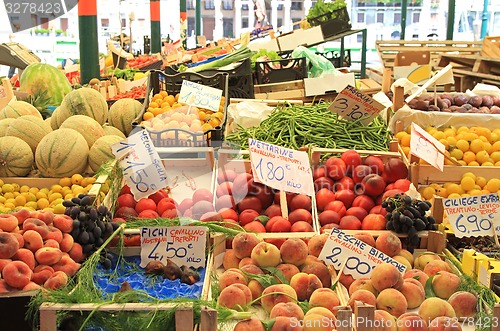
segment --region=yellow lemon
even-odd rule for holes
[[[23,195],[19,195],[15,198],[15,202],[16,206],[23,206],[27,203],[26,199]]]
[[[487,183],[485,188],[489,191],[491,192],[495,192],[499,190],[500,190],[500,179],[496,178],[491,178]]]
[[[26,185],[22,185],[24,186],[21,186],[19,191],[22,193],[28,192],[30,188],[30,187]]]
[[[44,198],[40,198],[39,200],[38,198],[37,205],[38,209],[43,209],[49,206],[50,205],[50,201],[49,203],[48,199]]]
[[[14,192],[14,188],[12,184],[4,184],[2,187],[2,191],[3,193],[10,192]]]
[[[422,195],[424,199],[428,200],[432,199],[435,194],[436,194],[436,190],[432,187],[430,185],[423,190]]]
[[[468,152],[465,152],[462,158],[467,164],[469,164],[474,161],[476,161],[476,154],[471,151],[466,151]]]
[[[490,160],[490,156],[489,155],[485,150],[482,150],[476,153],[476,161],[481,164],[482,164],[489,161]]]
[[[487,181],[486,178],[485,178],[481,176],[477,176],[475,180],[476,185],[477,185],[482,188],[486,185]]]
[[[465,153],[466,152],[469,150],[469,144],[466,140],[462,139],[458,140],[457,139],[456,146],[460,150]]]
[[[470,149],[473,153],[477,153],[480,151],[484,150],[484,143],[482,140],[478,139],[475,139],[471,141],[470,145]]]
[[[461,180],[461,186],[465,191],[469,191],[475,188],[475,182],[474,178],[470,177],[466,176],[468,177],[463,177]]]
[[[450,151],[450,156],[458,160],[462,160],[463,158],[464,153],[461,149],[455,148],[454,149]]]
[[[446,189],[449,195],[454,194],[459,194],[460,192],[460,186],[458,184],[454,183],[450,183],[450,185],[448,185]]]

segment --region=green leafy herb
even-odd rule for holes
[[[281,270],[275,267],[262,267],[262,269],[277,277],[280,281],[282,284],[286,284],[289,285],[289,283],[287,279],[285,277]]]
[[[275,277],[269,274],[262,274],[264,275],[257,274],[253,274],[243,271],[242,271],[248,278],[256,280],[259,284],[265,288],[270,287],[268,286],[279,284]]]
[[[310,9],[307,16],[307,20],[310,21],[314,18],[318,18],[320,16],[327,14],[332,13],[339,9],[345,8],[347,5],[344,0],[339,0],[328,2],[327,3],[322,0],[318,0],[315,5],[315,6]],[[330,19],[330,17],[326,16],[324,20],[324,21],[326,21]]]
[[[436,297],[436,295],[432,287],[432,281],[434,277],[435,276],[430,276],[426,282],[425,286],[425,290],[426,298]]]

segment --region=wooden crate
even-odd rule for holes
[[[293,100],[301,99],[305,97],[304,83],[303,80],[296,80],[294,81],[277,83],[263,84],[258,84],[254,85],[254,95],[255,99],[263,99],[284,100],[288,99]]]
[[[485,57],[494,58],[500,58],[500,37],[498,36],[485,36],[483,40],[481,52],[481,55]]]

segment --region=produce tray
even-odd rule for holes
[[[344,59],[343,63],[341,63],[341,56],[342,58],[340,51],[332,51],[316,52],[316,54],[323,56],[331,62],[335,68],[348,67],[352,66],[351,65],[351,50],[347,49],[349,50],[344,50],[343,60]]]
[[[28,311],[28,305],[32,298],[32,297],[36,295],[38,291],[20,291],[16,292],[0,293],[0,317],[3,321],[1,326],[7,330],[32,331],[33,327],[31,323],[26,320],[26,314]]]
[[[223,90],[222,94],[225,98],[224,111],[224,115],[221,125],[202,133],[195,132],[174,128],[158,131],[154,131],[148,128],[147,130],[150,135],[155,147],[198,147],[217,146],[222,142],[226,118],[226,113],[228,98],[228,73],[218,73],[212,76],[206,76],[196,73],[180,73],[173,75],[168,75],[160,71],[154,70],[150,72],[145,101],[141,112],[133,123],[133,131],[141,129],[140,124],[144,114],[149,106],[150,100],[155,94],[165,90],[170,95],[175,95],[180,92],[183,80],[187,80],[207,86],[217,88]],[[174,138],[162,138],[163,135],[173,131]],[[187,139],[181,139],[180,134],[187,136]]]
[[[258,62],[255,63],[256,80],[258,84],[263,84],[276,83],[300,80],[307,78],[307,62],[305,57],[300,58],[295,58]]]
[[[349,31],[352,27],[347,7],[343,7],[345,8],[338,9],[332,12],[321,15],[308,20],[308,21],[312,26],[316,26],[320,25],[325,39],[327,38],[343,32]]]
[[[229,73],[228,84],[228,95],[229,99],[234,98],[245,98],[252,99],[254,98],[253,77],[251,67],[251,59],[246,59],[238,64],[234,69],[226,69],[222,68],[214,70],[204,70],[200,72],[200,74],[209,75],[213,75],[217,73]]]

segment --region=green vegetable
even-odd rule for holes
[[[344,0],[338,0],[326,3],[322,0],[318,0],[315,5],[315,6],[310,9],[306,18],[311,24],[311,19],[325,14],[332,13],[339,9],[341,9],[347,6]],[[327,21],[330,19],[336,17],[331,17],[325,16],[324,19],[322,17],[321,21]]]
[[[314,105],[304,106],[282,106],[274,110],[268,118],[261,122],[259,126],[247,128],[242,128],[226,137],[227,141],[237,144],[239,148],[248,149],[248,138],[252,138],[292,149],[297,149],[307,145],[328,148],[333,148],[366,150],[387,151],[390,137],[385,124],[378,116],[368,126],[364,126],[360,121],[351,122],[338,118],[337,114],[328,110],[330,103],[322,102]]]
[[[108,71],[108,74],[113,74],[115,77],[120,78],[131,81],[135,79],[134,78],[135,73],[139,72],[141,70],[137,69],[122,69],[116,68],[116,69]]]
[[[263,57],[268,57],[270,61],[271,60],[281,60],[281,57],[274,51],[268,51],[265,49],[260,49],[259,52],[255,53],[251,58],[251,67],[253,72],[255,68],[255,63],[257,62],[258,58]]]
[[[186,70],[188,72],[198,72],[209,69],[213,69],[223,67],[232,63],[239,62],[251,57],[253,53],[247,46],[243,46],[236,51],[231,53],[224,57],[220,59],[204,64],[193,67]]]

